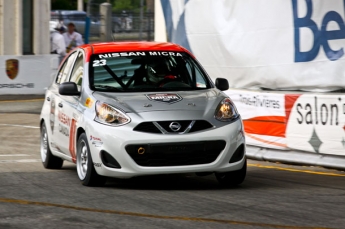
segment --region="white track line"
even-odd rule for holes
[[[37,129],[40,127],[32,126],[23,125],[9,124],[0,124],[0,126],[9,126],[16,127],[31,128]]]
[[[25,156],[29,156],[31,155],[23,154],[0,154],[0,157],[12,157],[10,156],[17,157]]]
[[[0,163],[30,163],[41,162],[41,160],[39,159],[21,159],[19,160],[0,160]]]

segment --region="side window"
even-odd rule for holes
[[[79,92],[80,90],[81,92],[81,88],[83,76],[84,65],[83,64],[83,53],[81,52],[79,52],[72,71],[71,75],[70,82],[75,82],[77,84]]]
[[[199,69],[195,65],[191,65],[191,63],[187,62],[186,65],[186,69],[187,67],[188,72],[192,79],[191,79],[193,82],[193,75],[195,75],[196,85],[197,88],[207,88],[206,83],[202,74]]]
[[[59,84],[60,84],[67,81],[68,79],[68,73],[69,73],[75,58],[77,54],[77,52],[74,52],[67,58],[63,64],[58,73],[58,75],[56,79],[56,83]]]

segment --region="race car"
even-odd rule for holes
[[[245,154],[245,138],[241,117],[231,99],[223,92],[229,88],[228,81],[223,78],[217,78],[214,83],[193,55],[186,49],[176,44],[152,42],[111,42],[105,43],[87,44],[79,47],[69,54],[62,62],[52,83],[47,90],[40,117],[41,143],[40,152],[43,166],[48,169],[61,169],[64,160],[75,163],[80,181],[84,186],[100,186],[105,184],[107,177],[128,178],[137,176],[163,174],[192,173],[203,175],[214,173],[221,185],[237,185],[242,183],[246,177],[247,164]]]

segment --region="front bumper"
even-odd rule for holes
[[[133,131],[133,126],[129,125],[118,127],[112,127],[93,122],[87,127],[86,132],[89,138],[89,144],[92,157],[97,174],[110,177],[127,178],[136,176],[162,174],[205,172],[227,172],[241,169],[245,160],[244,156],[240,161],[232,163],[228,163],[238,147],[245,143],[241,118],[238,120],[230,124],[217,128],[210,129],[206,131],[186,134],[152,134]],[[130,145],[137,145],[160,144],[165,143],[174,144],[190,142],[208,142],[210,141],[225,141],[225,148],[219,154],[213,162],[204,164],[195,164],[179,166],[141,166],[137,164],[125,149]],[[105,166],[102,162],[100,155],[102,150],[107,152],[114,157],[121,166],[119,169]]]

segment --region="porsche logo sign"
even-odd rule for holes
[[[8,77],[12,80],[15,79],[18,73],[19,67],[19,61],[15,59],[10,59],[6,60],[6,73]]]

